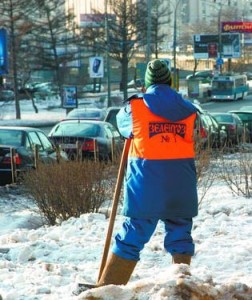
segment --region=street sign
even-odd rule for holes
[[[218,48],[218,53],[220,57],[227,58],[238,58],[241,56],[240,49],[240,34],[238,33],[224,33],[226,34],[216,35],[205,35],[197,34],[199,35],[194,35],[194,58],[197,59],[207,59],[210,57],[209,54],[209,45],[216,45],[217,50]]]
[[[223,65],[224,64],[224,60],[221,58],[217,58],[216,61],[217,66]]]
[[[8,73],[8,64],[7,60],[8,56],[7,41],[7,33],[6,29],[2,28],[0,30],[0,76]]]

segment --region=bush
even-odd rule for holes
[[[54,225],[63,221],[71,217],[78,217],[84,213],[97,212],[107,199],[112,199],[111,184],[115,177],[115,166],[111,164],[107,163],[85,160],[82,162],[73,161],[67,162],[62,162],[59,164],[40,164],[37,170],[27,173],[22,180],[24,186],[27,192],[34,200],[40,211],[50,225]]]
[[[221,163],[221,177],[227,185],[234,195],[242,195],[247,198],[251,198],[252,196],[252,154],[249,152],[244,152],[240,151],[240,152],[236,154],[231,156],[229,155],[223,156]]]
[[[202,148],[202,145],[198,140],[195,145],[196,160],[195,158],[196,163],[197,181],[199,201],[199,208],[201,204],[208,191],[212,186],[215,180],[216,176],[216,172],[214,171],[214,167],[212,163],[211,162],[213,155],[213,151],[211,147]]]

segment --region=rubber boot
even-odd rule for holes
[[[191,261],[191,256],[186,254],[182,254],[176,253],[178,254],[174,254],[172,257],[172,263],[175,264],[185,264],[190,265]]]
[[[124,259],[112,253],[109,259],[104,268],[102,275],[97,284],[97,286],[102,286],[111,284],[118,285],[125,285],[127,284],[134,269],[137,263],[137,261],[130,260]]]

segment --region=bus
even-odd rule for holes
[[[211,100],[235,100],[242,99],[246,96],[247,96],[249,90],[249,86],[247,82],[247,77],[246,75],[238,74],[221,74],[213,77],[211,84]]]

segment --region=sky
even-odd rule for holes
[[[100,213],[83,214],[78,218],[72,218],[56,226],[45,225],[35,205],[30,198],[24,196],[21,187],[10,185],[0,188],[0,294],[3,300],[69,300],[80,299],[127,300],[180,300],[188,299],[213,300],[252,299],[252,210],[251,199],[240,196],[234,195],[226,184],[219,180],[214,183],[203,198],[200,207],[198,216],[194,218],[194,224],[192,233],[196,250],[190,268],[186,265],[173,265],[169,254],[164,251],[163,244],[164,235],[163,224],[160,222],[153,236],[142,252],[140,261],[137,265],[128,284],[124,286],[116,286],[112,285],[93,289],[84,292],[77,296],[73,294],[78,284],[84,282],[95,284],[98,277],[108,225],[108,221],[103,212],[113,206],[109,198]],[[40,114],[34,115],[30,101],[22,101],[21,108],[24,123],[34,124],[48,120],[59,120],[65,115],[65,111],[58,108],[53,110],[46,100],[38,104]],[[14,103],[4,104],[0,103],[0,125],[7,124],[16,125],[14,109]],[[119,206],[114,226],[113,237],[123,220]],[[199,195],[203,195],[204,191],[199,188]],[[235,153],[228,158],[235,159]]]

